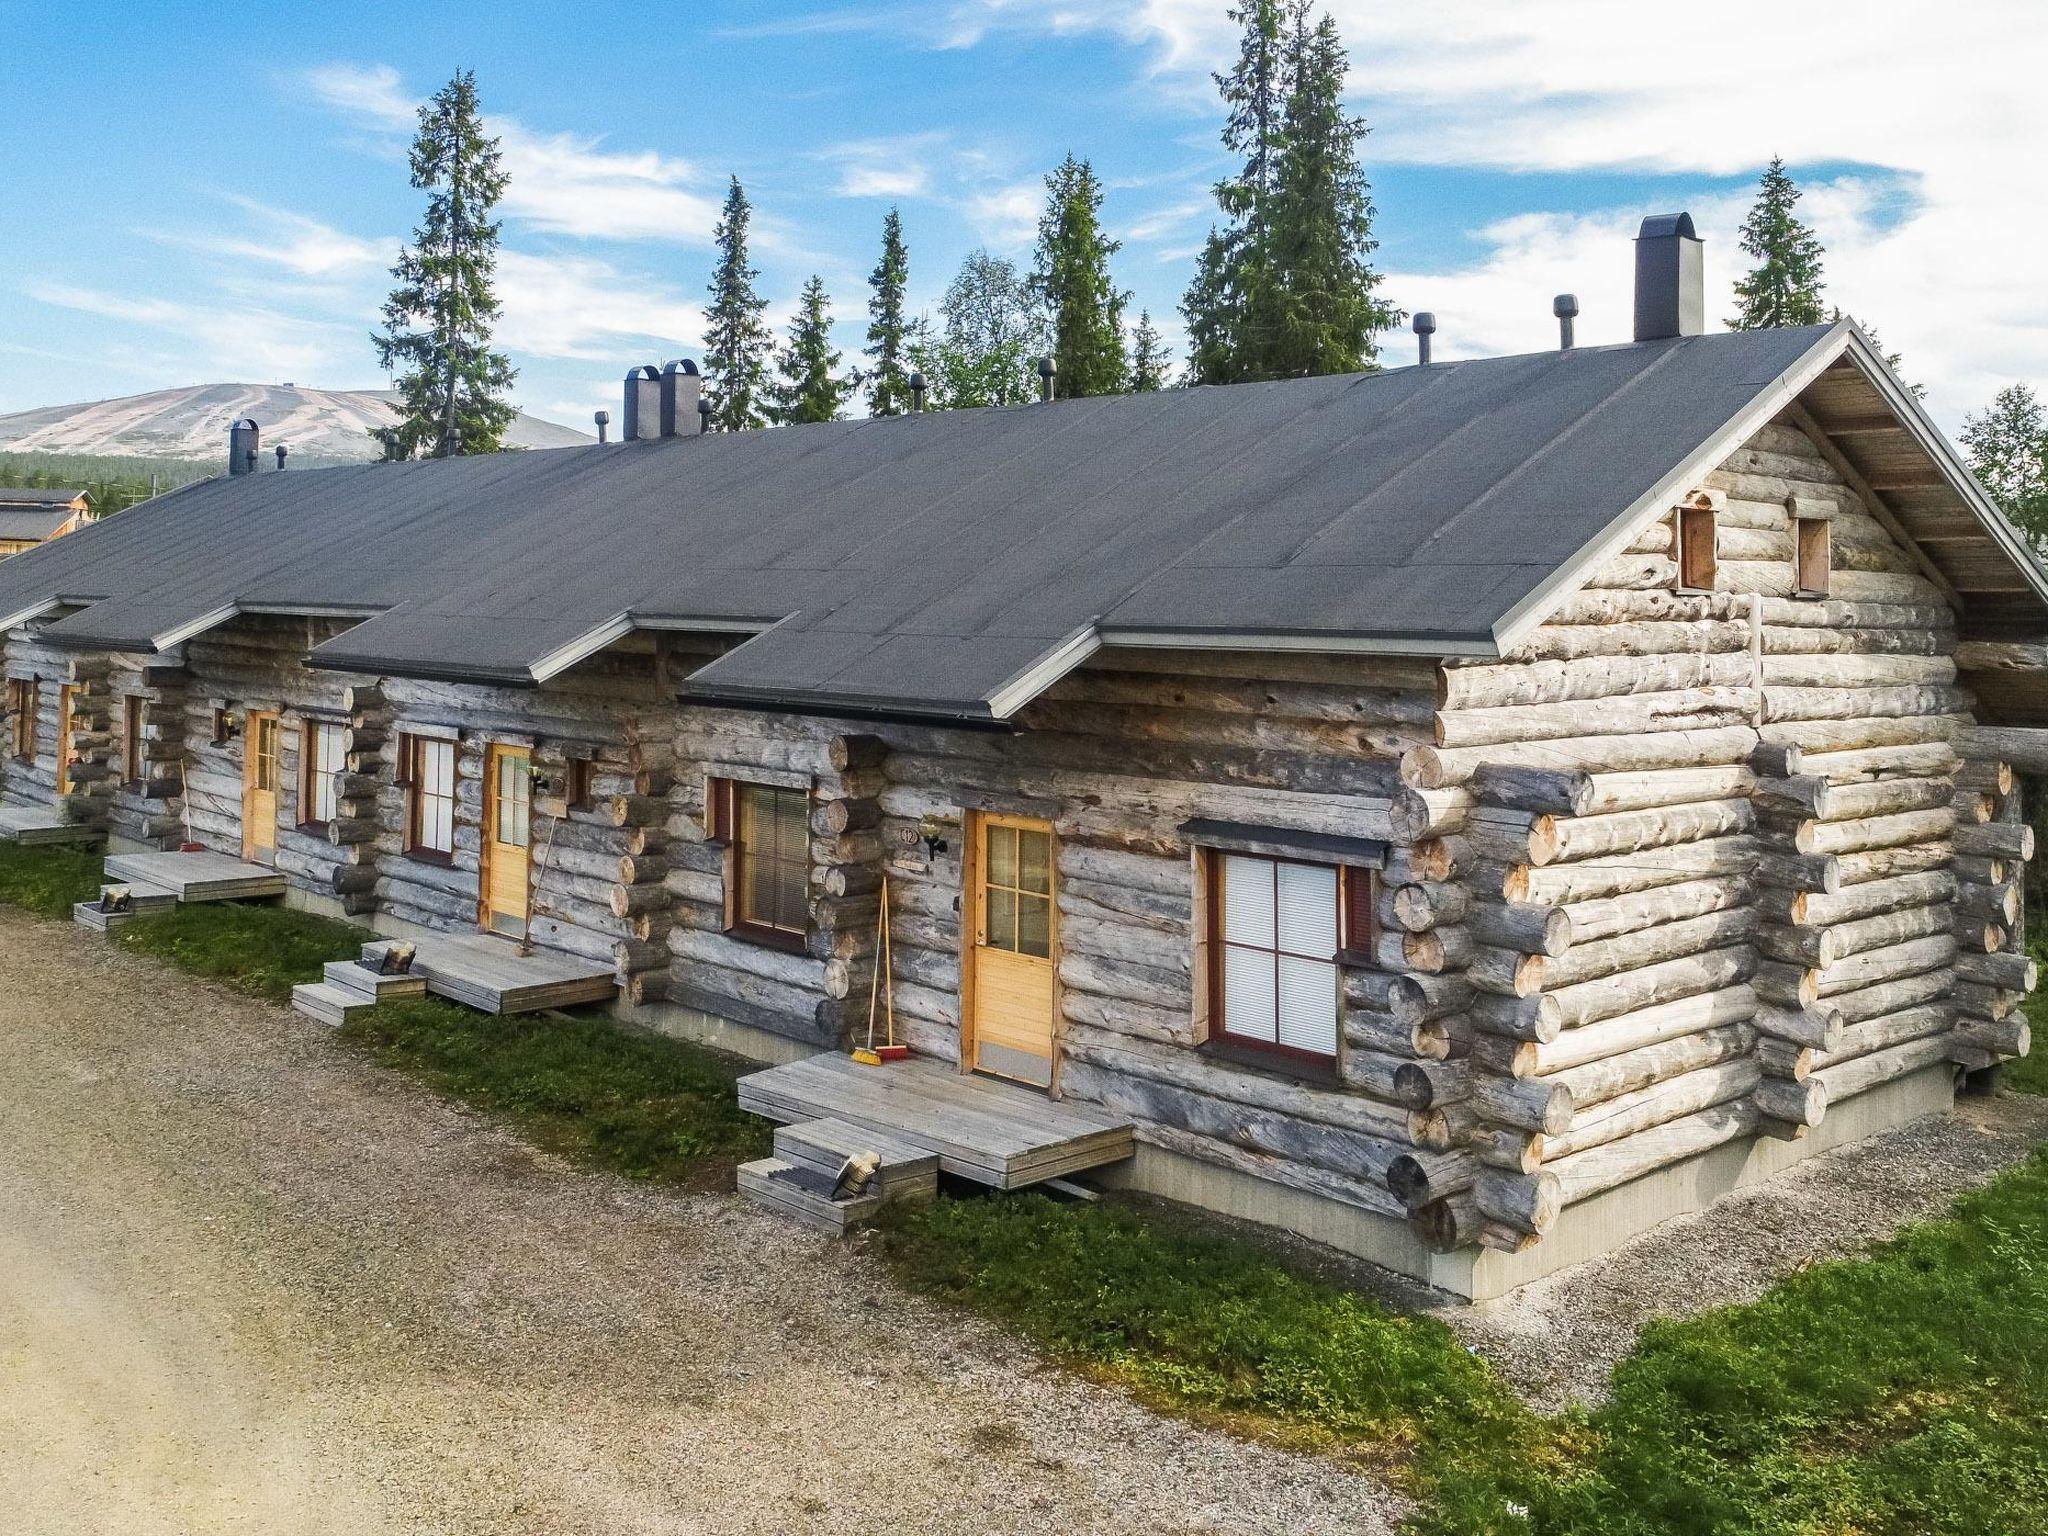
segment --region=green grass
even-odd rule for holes
[[[356,925],[280,907],[218,902],[175,906],[161,913],[139,916],[113,933],[114,941],[130,951],[155,956],[194,974],[228,982],[271,1001],[288,1002],[293,984],[319,979],[324,962],[354,958],[375,934]]]
[[[21,845],[0,842],[0,901],[47,918],[68,918],[75,903],[96,899],[102,882],[103,855],[99,850],[66,845]]]
[[[885,1232],[885,1250],[905,1281],[999,1318],[1060,1358],[1180,1412],[1382,1461],[1420,1501],[1414,1529],[1436,1536],[1493,1532],[1710,1533],[1984,1536],[2048,1528],[2048,1149],[1960,1204],[1951,1218],[1910,1228],[1866,1257],[1814,1267],[1788,1279],[1756,1303],[1647,1327],[1601,1409],[1541,1419],[1437,1323],[1398,1315],[1234,1239],[1192,1232],[1113,1206],[1067,1206],[1037,1197],[948,1202],[900,1217]]]
[[[766,1154],[769,1129],[737,1107],[734,1080],[753,1065],[708,1049],[623,1029],[603,1018],[566,1015],[490,1016],[431,998],[387,1004],[343,1026],[342,1037],[364,1048],[379,1062],[411,1074],[438,1091],[504,1117],[556,1152],[634,1179],[693,1183],[728,1178],[731,1163]]]

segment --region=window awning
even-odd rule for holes
[[[1191,843],[1220,850],[1276,858],[1301,858],[1338,865],[1376,869],[1384,867],[1389,845],[1382,840],[1270,827],[1229,821],[1197,818],[1182,823],[1179,830]]]

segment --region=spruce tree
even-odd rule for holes
[[[2034,391],[2026,384],[2013,384],[1999,391],[1986,411],[1966,417],[1961,436],[1974,475],[2008,518],[2042,551],[2048,554],[2048,417]]]
[[[1031,291],[1042,306],[1051,337],[1050,353],[1055,363],[1055,392],[1064,399],[1121,392],[1126,382],[1121,313],[1127,296],[1116,289],[1107,264],[1121,243],[1107,237],[1099,220],[1103,189],[1090,164],[1069,154],[1046,179],[1048,201],[1041,219]]]
[[[1223,145],[1240,163],[1236,172],[1213,188],[1224,224],[1211,230],[1182,306],[1190,327],[1190,372],[1197,383],[1220,383],[1258,376],[1247,333],[1264,328],[1270,298],[1271,258],[1267,237],[1269,206],[1275,182],[1288,84],[1285,68],[1285,14],[1281,0],[1242,0],[1228,14],[1240,27],[1239,59],[1230,73],[1212,76],[1227,108]]]
[[[1333,18],[1325,15],[1311,26],[1308,0],[1296,0],[1288,57],[1289,88],[1270,208],[1268,238],[1271,254],[1270,314],[1257,314],[1247,343],[1253,350],[1251,373],[1257,377],[1293,377],[1357,371],[1376,366],[1375,334],[1398,323],[1402,313],[1378,295],[1381,278],[1372,266],[1374,209],[1358,153],[1367,126],[1345,110],[1342,97],[1348,60]]]
[[[1761,180],[1759,194],[1744,223],[1740,239],[1741,248],[1758,264],[1734,285],[1740,311],[1726,322],[1734,331],[1817,324],[1823,320],[1822,282],[1824,249],[1812,229],[1796,217],[1795,208],[1801,194],[1780,157],[1773,157]]]
[[[424,451],[434,456],[496,452],[516,411],[503,396],[516,375],[505,354],[490,349],[492,327],[501,310],[492,285],[500,225],[490,217],[507,184],[497,139],[484,135],[473,72],[459,72],[419,110],[418,130],[410,152],[411,185],[430,194],[425,217],[391,271],[398,282],[383,305],[384,328],[373,339],[382,369],[395,375],[402,420],[378,434],[386,458],[410,459]]]
[[[1142,311],[1132,339],[1130,374],[1126,388],[1132,393],[1157,392],[1167,386],[1170,364],[1161,335],[1147,311]]]
[[[814,275],[803,288],[798,310],[789,330],[787,343],[778,359],[779,379],[774,390],[774,418],[781,424],[834,421],[853,389],[853,382],[838,373],[842,355],[831,346],[829,304],[821,277]]]
[[[774,341],[763,319],[766,304],[755,288],[760,273],[750,265],[747,240],[752,208],[736,175],[731,180],[720,220],[713,233],[718,257],[710,287],[711,303],[706,312],[706,396],[711,402],[710,426],[719,430],[743,430],[764,425],[767,370]]]
[[[890,416],[909,410],[908,363],[905,305],[908,265],[899,211],[892,207],[884,218],[882,255],[870,276],[869,320],[866,353],[872,364],[868,372],[868,403],[871,416]]]

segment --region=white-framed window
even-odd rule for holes
[[[1338,1050],[1341,980],[1338,957],[1363,935],[1363,946],[1370,947],[1371,877],[1368,870],[1242,853],[1216,852],[1209,856],[1211,1038],[1319,1061],[1333,1060]]]
[[[421,735],[408,735],[401,739],[401,772],[407,788],[407,823],[406,852],[418,856],[443,860],[452,857],[456,795],[456,743],[450,739]]]
[[[338,787],[344,760],[344,727],[336,722],[309,719],[303,722],[301,740],[300,820],[303,825],[323,825],[333,820],[337,813]]]

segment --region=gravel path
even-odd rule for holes
[[[1179,1425],[1054,1370],[993,1330],[896,1293],[870,1260],[725,1197],[654,1192],[572,1169],[340,1048],[316,1025],[121,953],[77,930],[0,909],[0,1501],[9,1534],[525,1532],[834,1532],[1385,1532],[1401,1508],[1380,1486],[1341,1467]]]

